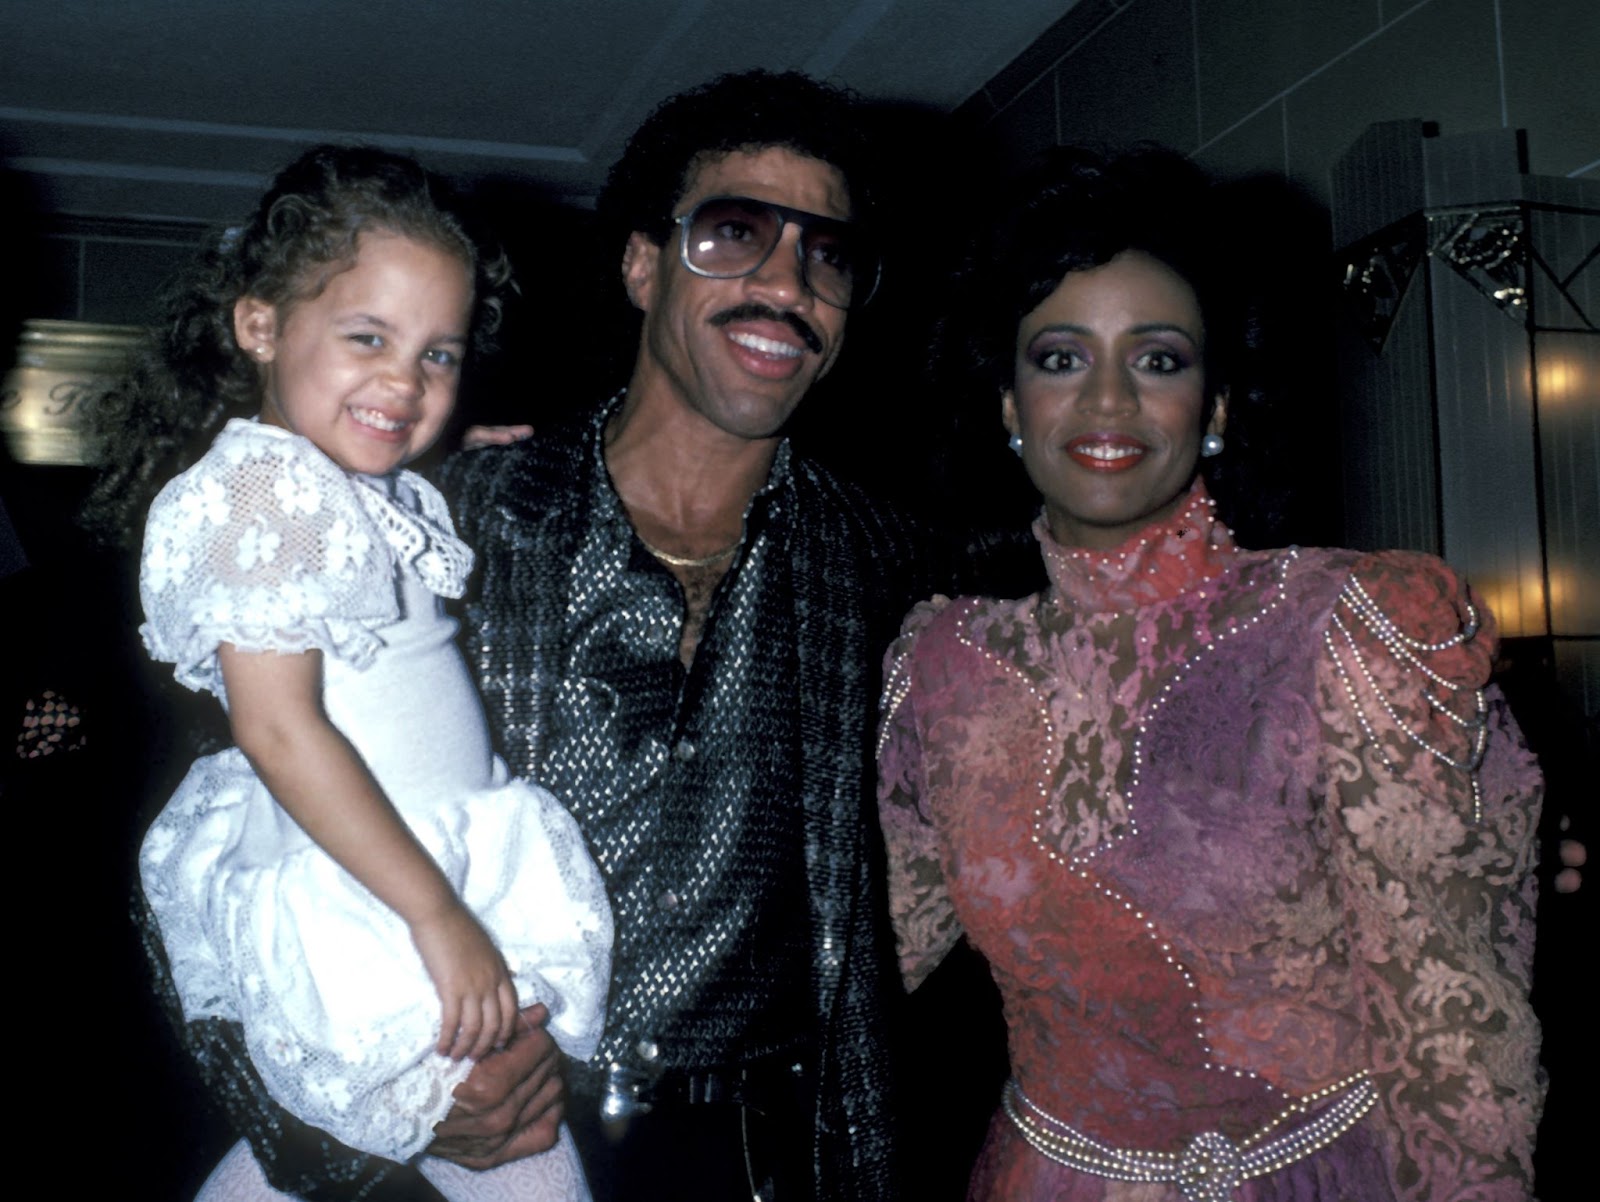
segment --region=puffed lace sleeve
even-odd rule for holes
[[[1397,1198],[1523,1201],[1532,1194],[1531,1152],[1544,1091],[1536,1060],[1540,1033],[1528,1001],[1534,936],[1535,832],[1542,788],[1537,768],[1497,690],[1485,690],[1495,643],[1491,617],[1448,568],[1427,556],[1394,553],[1359,558],[1336,602],[1326,630],[1319,679],[1329,789],[1329,835],[1354,980],[1390,1142]]]
[[[888,860],[889,903],[901,972],[908,990],[916,987],[931,973],[962,935],[946,885],[936,829],[924,789],[924,751],[917,721],[918,700],[912,670],[917,636],[948,603],[947,598],[939,597],[916,606],[906,618],[901,633],[886,655],[878,750],[878,801]]]
[[[283,430],[238,420],[229,423],[203,458],[164,489],[153,504],[147,522],[139,581],[146,621],[140,632],[153,659],[174,664],[177,679],[190,688],[222,694],[216,651],[224,641],[246,651],[301,652],[316,649],[359,666],[367,665],[382,642],[370,628],[394,621],[400,612],[386,534],[369,514],[357,483],[304,439]]]

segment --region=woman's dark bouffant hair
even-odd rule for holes
[[[846,178],[855,219],[864,222],[870,217],[872,199],[866,142],[859,130],[858,102],[852,94],[797,72],[751,71],[723,76],[665,100],[638,129],[610,173],[597,205],[607,236],[619,244],[637,230],[661,245],[672,229],[672,211],[689,185],[691,172],[701,160],[752,148],[783,147],[833,166]]]
[[[1224,451],[1200,462],[1221,516],[1248,546],[1276,545],[1286,521],[1287,482],[1273,463],[1279,417],[1256,372],[1260,317],[1240,286],[1246,271],[1239,255],[1238,215],[1231,210],[1227,191],[1181,154],[1148,145],[1116,155],[1083,148],[1060,148],[1022,182],[1015,196],[964,270],[963,314],[953,314],[944,338],[944,355],[966,363],[986,404],[1013,382],[1016,336],[1021,320],[1048,297],[1068,273],[1098,267],[1127,250],[1141,251],[1172,269],[1194,289],[1205,325],[1204,366],[1208,398],[1227,388],[1228,396]]]
[[[123,544],[136,538],[143,511],[165,481],[195,462],[229,418],[254,414],[261,404],[259,368],[236,342],[233,325],[234,303],[249,295],[283,308],[317,295],[333,276],[353,263],[360,234],[376,229],[430,243],[459,256],[474,276],[473,344],[483,351],[499,323],[504,293],[512,286],[509,262],[497,249],[489,249],[474,235],[448,186],[410,158],[374,148],[325,145],[310,149],[278,174],[245,227],[223,231],[169,294],[164,322],[124,384],[101,399],[93,411],[92,434],[102,442],[104,469],[84,508],[83,523],[106,541]]]

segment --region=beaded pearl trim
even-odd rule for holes
[[[902,652],[896,658],[890,669],[890,677],[885,687],[880,706],[882,713],[876,744],[875,755],[880,761],[888,743],[894,718],[911,690],[911,677],[908,667],[908,656]]]
[[[1139,724],[1132,748],[1129,785],[1124,792],[1126,823],[1124,832],[1112,835],[1094,847],[1078,853],[1064,854],[1046,839],[1053,775],[1060,758],[1062,745],[1044,691],[1011,662],[976,644],[964,622],[956,634],[963,645],[981,655],[1021,684],[1039,716],[1044,732],[1038,795],[1029,838],[1047,858],[1082,879],[1111,904],[1129,912],[1159,949],[1166,963],[1180,975],[1191,997],[1186,1006],[1206,1059],[1203,1067],[1237,1078],[1255,1080],[1270,1094],[1282,1093],[1254,1070],[1235,1067],[1219,1061],[1204,1029],[1204,1016],[1197,999],[1198,985],[1189,968],[1179,960],[1171,943],[1164,939],[1154,923],[1133,901],[1092,875],[1088,867],[1092,859],[1138,833],[1135,802],[1141,776],[1144,740],[1152,721],[1190,671],[1226,642],[1256,627],[1282,603],[1288,573],[1298,558],[1298,548],[1287,548],[1278,565],[1278,578],[1269,594],[1251,617],[1217,633],[1179,667],[1161,687]]]
[[[1358,723],[1382,764],[1391,771],[1399,771],[1376,733],[1373,704],[1409,742],[1447,766],[1468,775],[1472,796],[1474,825],[1482,822],[1482,797],[1478,771],[1488,742],[1487,703],[1483,689],[1473,690],[1474,716],[1464,718],[1449,705],[1447,697],[1424,686],[1422,692],[1432,712],[1440,714],[1465,733],[1467,753],[1453,755],[1409,727],[1383,694],[1351,628],[1341,616],[1341,609],[1378,641],[1404,671],[1418,673],[1447,694],[1458,694],[1468,690],[1432,670],[1422,657],[1466,644],[1477,634],[1481,617],[1469,600],[1467,621],[1453,637],[1430,643],[1406,635],[1377,605],[1353,575],[1340,592],[1329,628],[1323,631],[1323,641]],[[1364,692],[1356,688],[1350,666],[1366,684]],[[1336,631],[1345,648],[1342,654],[1334,636]]]
[[[1023,1139],[1040,1154],[1065,1167],[1113,1180],[1176,1185],[1186,1202],[1230,1202],[1243,1182],[1278,1171],[1331,1145],[1372,1109],[1378,1099],[1378,1090],[1364,1070],[1287,1105],[1273,1121],[1238,1143],[1216,1131],[1204,1132],[1191,1138],[1181,1153],[1118,1148],[1093,1138],[1049,1114],[1029,1100],[1015,1079],[1009,1081],[1003,1095],[1003,1108]],[[1306,1115],[1314,1105],[1331,1098],[1336,1099],[1309,1121],[1275,1136],[1271,1133],[1285,1122]]]

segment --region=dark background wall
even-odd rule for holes
[[[1154,139],[1183,151],[1223,174],[1278,171],[1327,203],[1330,168],[1370,123],[1414,117],[1438,123],[1444,134],[1503,127],[1528,130],[1532,172],[1600,178],[1600,19],[1591,0],[1084,0],[963,107],[1020,158],[1048,145],[1090,140]]]
[[[902,215],[896,270],[877,309],[852,316],[851,344],[836,380],[809,405],[801,436],[887,493],[944,509],[976,506],[1015,483],[999,479],[1003,440],[997,425],[981,469],[953,456],[951,429],[960,409],[990,400],[940,395],[925,377],[927,335],[940,311],[963,220],[995,181],[1052,144],[1159,139],[1228,174],[1274,173],[1295,227],[1296,271],[1328,273],[1330,167],[1371,122],[1417,116],[1448,132],[1524,128],[1533,172],[1600,180],[1600,21],[1591,0],[1084,0],[959,109],[955,121],[923,110],[882,110],[893,210]],[[71,527],[70,512],[88,477],[79,469],[23,467],[0,460],[0,489],[36,569],[0,582],[0,605],[12,637],[6,695],[37,697],[46,682],[83,704],[88,743],[47,763],[8,761],[0,779],[25,814],[20,844],[54,865],[72,899],[65,908],[43,907],[17,940],[16,957],[67,999],[45,1021],[27,1073],[38,1110],[56,1119],[29,1156],[80,1172],[90,1196],[184,1197],[227,1137],[197,1101],[141,986],[123,915],[139,821],[188,761],[171,719],[145,699],[172,695],[151,680],[133,641],[128,563],[88,545]],[[626,374],[626,316],[614,285],[615,253],[592,243],[587,213],[556,208],[512,179],[482,190],[518,263],[526,301],[506,329],[507,354],[470,387],[463,405],[471,415],[500,420],[545,416],[607,392]],[[139,324],[155,319],[157,294],[205,236],[201,225],[137,220],[125,214],[48,213],[8,185],[5,224],[23,251],[12,262],[1,338],[24,316]],[[1590,1024],[1577,1020],[1577,966],[1592,957],[1588,902],[1546,894],[1544,916],[1555,921],[1556,960],[1541,948],[1541,999],[1556,1038],[1552,1061],[1593,1063]],[[1552,1126],[1540,1149],[1552,1183],[1564,1182],[1556,1154],[1578,1148],[1577,1101],[1558,1071]],[[1308,397],[1332,411],[1337,404],[1332,331],[1304,332]],[[947,1033],[930,1023],[929,1044]]]

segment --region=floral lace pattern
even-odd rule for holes
[[[1465,589],[1441,563],[1423,556],[1322,551],[1243,553],[1194,501],[1169,524],[1111,555],[1081,556],[1042,540],[1053,587],[1020,603],[970,599],[919,606],[890,656],[890,700],[880,761],[880,806],[890,851],[891,902],[904,974],[914,985],[964,930],[989,960],[1005,1001],[1013,1071],[1029,1097],[1063,1122],[1117,1147],[1176,1152],[1205,1130],[1240,1140],[1271,1126],[1295,1099],[1366,1069],[1379,1086],[1379,1107],[1327,1150],[1240,1188],[1247,1199],[1523,1199],[1530,1193],[1532,1140],[1540,1103],[1537,1026],[1526,1001],[1533,936],[1532,861],[1538,773],[1501,702],[1490,692],[1479,823],[1468,774],[1418,745],[1417,735],[1455,759],[1470,759],[1475,693],[1488,674],[1493,628],[1455,640],[1469,614]],[[1000,1115],[972,1183],[973,1198],[1176,1199],[1172,1186],[1118,1184],[1057,1165],[1032,1151]],[[1341,673],[1322,638],[1351,579],[1409,636],[1431,648],[1419,656],[1452,693],[1352,626],[1361,671]]]
[[[460,597],[473,562],[470,550],[454,535],[445,501],[432,486],[411,472],[399,472],[393,487],[415,494],[420,512],[410,512],[391,499],[382,482],[347,475],[304,438],[278,428],[235,418],[196,465],[170,483],[151,506],[139,581],[147,620],[140,632],[153,659],[175,664],[177,679],[190,688],[223,695],[214,652],[223,641],[250,651],[299,652],[314,649],[364,668],[383,642],[369,627],[395,621],[401,612],[393,584],[393,557],[409,565],[437,595]]]

